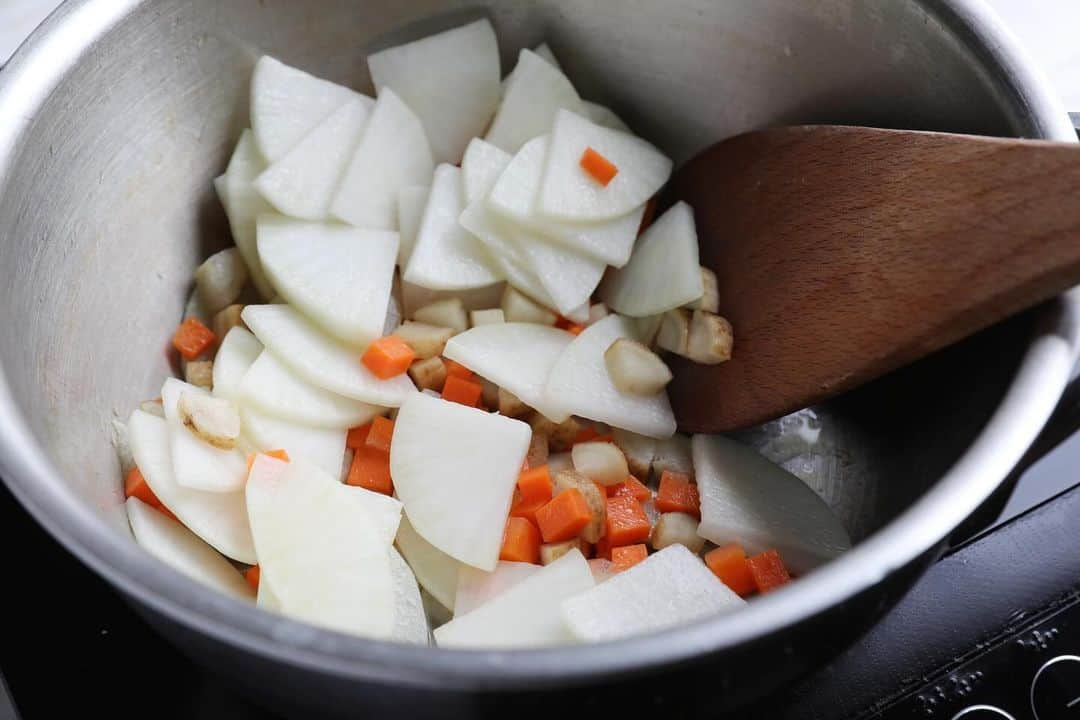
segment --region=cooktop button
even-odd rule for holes
[[[1080,720],[1080,656],[1072,655],[1061,655],[1050,660],[1041,666],[1036,673],[1032,682],[1030,693],[1032,713],[1036,720]]]
[[[982,704],[970,706],[962,710],[952,717],[951,720],[1017,720],[1014,716],[1007,712],[999,708],[993,706]]]

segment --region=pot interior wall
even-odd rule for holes
[[[65,73],[29,124],[0,186],[0,360],[17,401],[70,488],[117,528],[125,528],[117,464],[109,446],[111,417],[125,417],[138,401],[155,396],[170,367],[168,341],[188,291],[192,270],[205,255],[228,242],[226,224],[211,187],[245,121],[248,75],[261,52],[370,92],[364,59],[369,51],[487,13],[495,23],[507,70],[521,48],[548,41],[585,98],[609,104],[637,130],[680,160],[713,141],[746,129],[780,123],[828,121],[999,134],[1030,133],[960,42],[914,2],[859,0],[720,2],[705,0],[671,2],[588,0],[468,3],[421,0],[394,2],[256,0],[164,0],[143,3],[88,49],[82,62]],[[932,483],[974,436],[1005,385],[1024,341],[1025,320],[819,412],[823,438],[817,447],[792,453],[774,442],[767,450],[818,485],[858,537],[883,524]],[[759,445],[775,435],[774,428],[750,434]]]

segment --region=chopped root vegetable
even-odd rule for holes
[[[548,565],[554,562],[570,551],[576,549],[580,551],[584,557],[588,557],[591,553],[591,548],[588,542],[579,537],[559,543],[549,543],[541,545],[540,550],[540,563],[543,565]]]
[[[496,324],[506,322],[503,310],[498,308],[491,309],[475,310],[469,313],[470,323],[471,328],[489,324]]]
[[[686,355],[689,341],[690,313],[682,307],[663,313],[659,329],[656,336],[656,344],[661,348],[682,356]]]
[[[757,589],[760,593],[766,593],[776,589],[789,582],[791,578],[786,567],[779,554],[776,550],[768,550],[752,557],[746,561]]]
[[[371,344],[364,353],[362,357],[363,364],[378,378],[385,380],[405,373],[417,355],[405,341],[394,335],[382,337]]]
[[[489,410],[494,410],[498,408],[499,404],[499,386],[484,377],[477,377],[476,380],[481,386],[481,402],[483,407]]]
[[[193,385],[207,389],[212,389],[213,383],[213,361],[209,360],[196,360],[184,362],[184,373],[185,381]]]
[[[188,317],[180,325],[174,334],[172,341],[173,345],[185,360],[191,361],[196,359],[214,344],[215,336],[213,332],[195,317]]]
[[[480,383],[462,378],[458,375],[450,375],[446,380],[442,392],[442,399],[471,407],[476,407],[481,397],[483,389]]]
[[[608,487],[608,497],[624,495],[632,497],[642,503],[651,500],[652,496],[652,491],[631,474],[621,483],[617,485]]]
[[[446,367],[442,359],[438,357],[431,357],[424,360],[417,361],[410,366],[408,373],[410,377],[420,390],[432,390],[437,392],[441,391],[447,378],[447,372]]]
[[[124,490],[125,498],[131,497],[135,497],[154,508],[159,508],[163,505],[146,482],[141,472],[137,467],[133,467],[126,475],[124,485]]]
[[[561,423],[555,423],[537,411],[529,417],[528,421],[534,433],[547,436],[550,449],[556,452],[560,452],[568,449],[573,445],[578,434],[582,429],[581,423],[572,417]]]
[[[528,412],[530,408],[512,393],[500,387],[497,394],[497,407],[500,414],[510,417],[520,417]]]
[[[370,426],[370,430],[365,441],[365,447],[384,453],[389,453],[394,427],[394,421],[387,418],[379,416],[374,418]]]
[[[610,559],[598,557],[595,557],[587,561],[596,583],[600,583],[608,579],[614,575],[614,571],[613,564]]]
[[[579,164],[586,173],[601,185],[606,187],[615,177],[618,173],[618,168],[612,163],[591,147],[587,147],[580,158]]]
[[[697,533],[699,523],[698,519],[689,514],[681,512],[665,512],[660,517],[652,531],[651,538],[651,544],[654,549],[659,550],[674,544],[680,544],[685,546],[694,553],[698,553],[703,549],[705,541]]]
[[[604,534],[606,519],[606,493],[604,489],[586,476],[576,471],[567,469],[558,471],[554,477],[554,491],[556,495],[567,489],[575,489],[580,492],[588,505],[591,516],[589,522],[581,531],[581,537],[588,542],[593,543],[598,542]]]
[[[629,568],[644,560],[648,557],[648,550],[645,544],[640,543],[636,544],[612,548],[611,553],[611,572],[620,572]]]
[[[548,439],[546,435],[533,432],[525,462],[531,468],[538,467],[547,463],[549,455]]]
[[[674,512],[688,514],[700,519],[700,499],[698,487],[685,474],[668,471],[662,471],[656,503],[657,509],[664,513]]]
[[[245,307],[241,304],[234,304],[226,307],[214,315],[211,325],[215,337],[224,338],[233,327],[245,327],[240,315]]]
[[[704,561],[711,571],[726,585],[733,591],[742,597],[746,597],[756,592],[757,586],[744,550],[740,545],[734,543],[712,549],[704,555]]]
[[[520,517],[510,517],[507,521],[498,560],[536,564],[540,564],[540,532],[530,520]]]
[[[240,294],[248,277],[247,267],[237,248],[233,247],[216,253],[205,260],[195,271],[194,276],[198,296],[204,310],[213,315],[235,301]]]
[[[691,446],[690,439],[686,436],[677,434],[667,439],[656,441],[652,466],[655,473],[659,475],[666,471],[676,472],[694,478],[694,466],[691,454]]]
[[[434,326],[450,328],[455,334],[465,331],[468,327],[468,318],[462,301],[456,297],[437,301],[419,308],[414,312],[413,317],[416,321]]]
[[[359,487],[386,495],[393,495],[394,488],[390,473],[389,456],[385,451],[377,450],[365,446],[355,450],[353,460],[346,479],[348,485]]]
[[[349,429],[346,438],[346,447],[350,449],[358,449],[365,446],[367,437],[372,427],[372,423],[367,423],[361,426]]]
[[[606,531],[605,535],[606,545],[611,548],[644,542],[649,538],[651,527],[648,519],[640,503],[632,497],[623,495],[606,499]]]
[[[233,402],[206,394],[198,394],[194,391],[185,391],[180,394],[177,404],[177,411],[180,422],[197,438],[217,448],[228,450],[235,448],[240,434],[241,421],[238,409]]]
[[[466,367],[455,361],[444,358],[444,362],[448,376],[453,377],[457,377],[466,380],[470,380],[474,377],[474,373]]]
[[[541,465],[522,472],[517,481],[517,487],[524,500],[535,500],[539,499],[546,503],[553,498],[553,488],[552,479],[547,465]]]
[[[604,353],[605,365],[615,387],[623,392],[636,395],[654,395],[662,391],[672,379],[672,373],[662,359],[642,344],[626,338],[618,338]]]
[[[700,269],[704,291],[701,297],[685,306],[686,307],[693,310],[701,310],[716,314],[719,310],[718,282],[715,273],[711,270],[702,266]]]
[[[537,510],[536,515],[541,534],[545,543],[553,543],[569,540],[575,537],[589,524],[593,517],[588,503],[582,493],[576,488],[569,488],[559,493],[550,501]]]
[[[254,590],[258,592],[261,574],[259,565],[255,565],[244,571],[244,577],[249,586]]]
[[[630,472],[636,477],[642,479],[648,479],[655,455],[657,442],[655,439],[640,435],[616,428],[613,432],[613,438],[616,445],[622,450],[627,462]]]
[[[731,359],[734,339],[732,326],[724,317],[702,310],[695,310],[689,328],[686,356],[695,362],[710,365],[719,364]]]
[[[607,306],[603,303],[596,303],[589,307],[588,319],[585,325],[588,326],[608,316],[610,313]]]
[[[556,314],[531,299],[508,284],[502,297],[501,308],[506,322],[523,322],[550,326],[555,324],[557,318]]]
[[[591,441],[575,444],[572,449],[572,459],[575,470],[583,474],[595,482],[605,486],[615,485],[624,481],[630,474],[624,454],[613,443],[600,441]]]
[[[447,342],[454,333],[453,329],[408,320],[394,331],[394,335],[404,341],[414,352],[417,359],[424,360],[441,355]]]

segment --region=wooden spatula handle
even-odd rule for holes
[[[700,234],[722,228],[722,237],[702,238],[702,263],[717,272],[721,314],[728,313],[736,334],[734,359],[717,369],[676,360],[672,397],[683,430],[724,431],[762,422],[765,397],[784,397],[786,403],[768,416],[797,409],[885,373],[1080,283],[1080,147],[1069,144],[858,128],[781,128],[726,141],[722,147],[723,173],[708,150],[680,172],[670,194],[693,205]],[[783,303],[749,303],[774,293]]]

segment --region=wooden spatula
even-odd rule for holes
[[[1080,283],[1080,145],[855,127],[810,126],[771,129],[735,137],[706,149],[674,175],[668,198],[686,200],[694,207],[702,264],[717,272],[721,313],[731,321],[735,332],[734,358],[723,365],[705,366],[673,358],[675,378],[669,389],[681,430],[719,433],[760,423],[841,393],[919,358]]]

